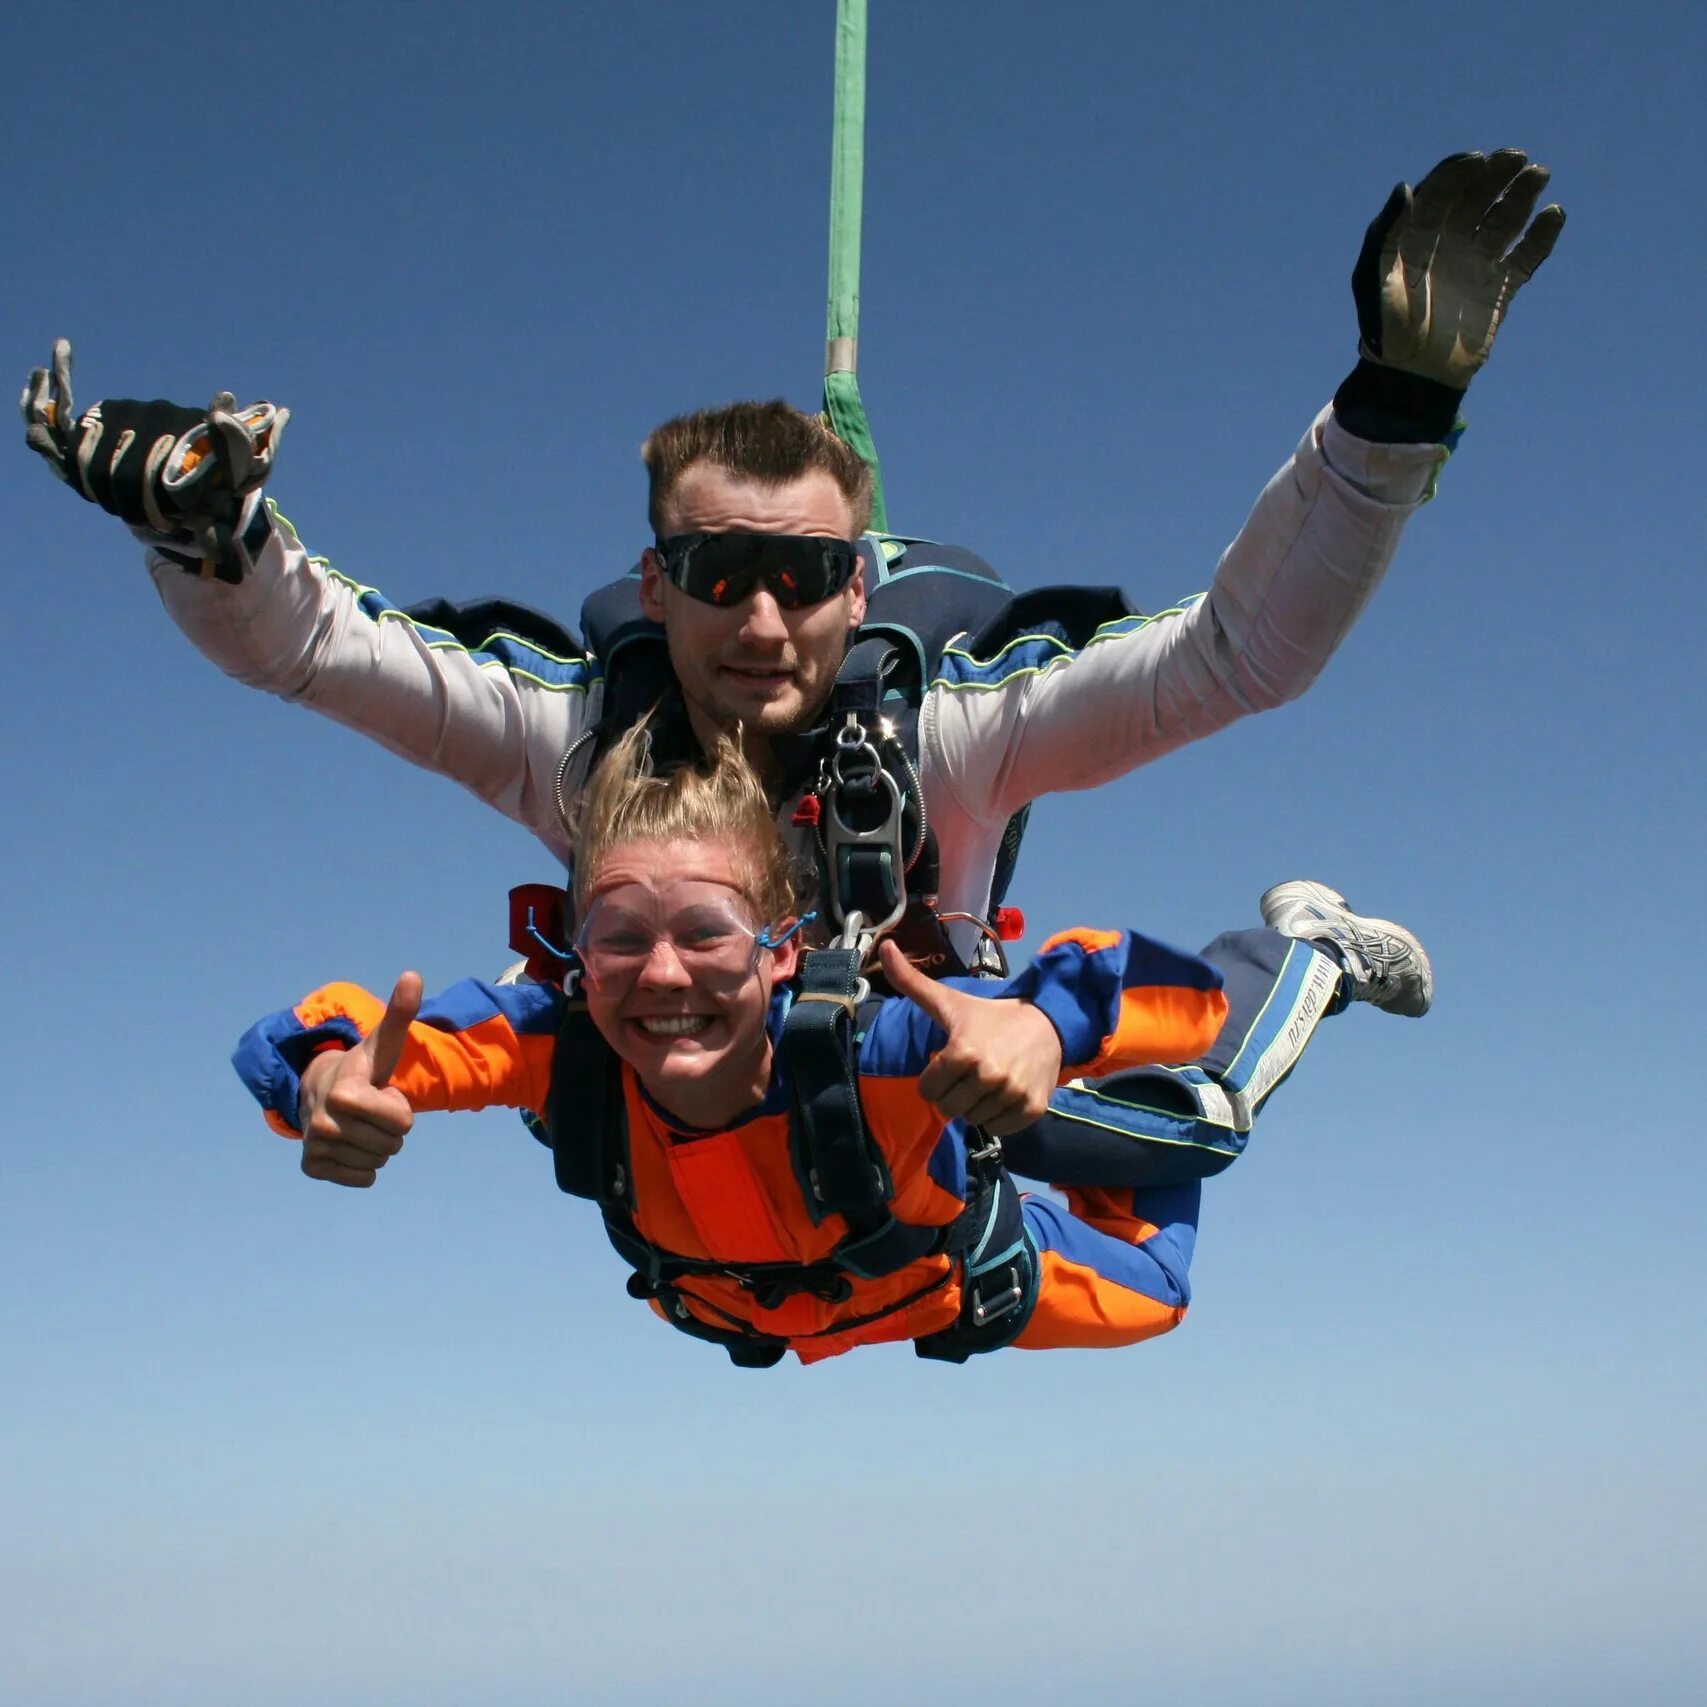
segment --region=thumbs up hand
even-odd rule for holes
[[[306,1176],[349,1187],[365,1188],[375,1184],[378,1170],[401,1149],[404,1136],[412,1125],[413,1111],[403,1092],[389,1085],[422,1000],[423,987],[420,975],[409,970],[399,977],[378,1026],[351,1050],[318,1055],[300,1075],[298,1122],[303,1133],[302,1170]]]
[[[1062,1064],[1061,1040],[1052,1023],[1039,1009],[1019,999],[985,999],[942,985],[922,975],[889,939],[880,948],[883,971],[893,990],[913,1003],[946,1032],[946,1040],[919,1081],[920,1092],[947,1119],[961,1118],[1000,1137],[1014,1133],[1041,1117],[1058,1082]]]

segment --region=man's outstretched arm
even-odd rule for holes
[[[227,587],[184,572],[174,552],[151,548],[147,564],[167,612],[198,650],[234,678],[332,718],[414,763],[449,778],[533,832],[561,860],[567,856],[567,837],[555,802],[556,775],[562,756],[586,725],[600,673],[582,654],[548,651],[529,638],[498,631],[469,644],[446,631],[414,620],[377,589],[359,584],[307,552],[289,522],[270,503],[259,509],[239,539],[245,570],[241,584]]]
[[[235,679],[323,713],[426,768],[447,776],[530,829],[561,859],[567,847],[555,800],[556,771],[565,750],[584,726],[599,672],[579,651],[550,652],[531,639],[498,631],[471,644],[407,616],[376,589],[357,584],[306,552],[292,527],[261,494],[287,413],[262,403],[241,411],[222,393],[206,412],[160,401],[106,400],[79,414],[71,398],[71,346],[60,339],[51,368],[33,372],[22,399],[28,443],[75,492],[128,523],[147,547],[148,566],[167,611],[199,651]]]
[[[1415,189],[1400,184],[1367,232],[1352,280],[1360,334],[1358,365],[1262,495],[1218,566],[1210,591],[1156,615],[1113,622],[1077,648],[1051,636],[1024,637],[995,657],[949,650],[924,710],[925,779],[974,820],[999,824],[1026,802],[1047,792],[1096,786],[1247,715],[1296,698],[1313,682],[1380,583],[1408,517],[1425,501],[1452,442],[1463,392],[1484,362],[1513,295],[1550,251],[1565,218],[1556,206],[1531,214],[1548,174],[1514,150],[1444,160]]]

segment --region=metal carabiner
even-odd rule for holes
[[[844,852],[875,850],[889,854],[889,880],[896,897],[886,917],[868,926],[872,944],[893,929],[906,912],[905,856],[903,842],[903,803],[900,790],[863,728],[850,714],[849,723],[837,733],[821,826],[832,915],[843,919],[841,890]],[[843,790],[860,783],[882,802],[882,821],[865,830],[848,823],[842,812]],[[857,773],[846,769],[857,754],[861,762]]]
[[[1003,941],[992,924],[980,915],[967,911],[936,912],[934,916],[939,924],[946,926],[952,923],[968,923],[976,927],[982,939],[971,963],[975,966],[977,954],[987,945],[993,951],[997,961],[997,975],[1005,979],[1011,975]]]
[[[856,952],[858,965],[863,966],[875,946],[878,934],[865,930],[863,913],[854,908],[847,916],[838,935],[829,946],[836,950]],[[858,1008],[870,997],[870,983],[864,976],[857,976],[851,994],[844,997],[825,994],[796,995],[795,1001],[832,1001],[845,1007],[851,1018],[857,1016]]]

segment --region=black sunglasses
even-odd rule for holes
[[[761,582],[783,608],[792,610],[820,603],[847,586],[860,564],[856,542],[834,537],[742,532],[681,534],[657,539],[657,549],[666,577],[688,596],[720,608],[734,607],[745,600]]]

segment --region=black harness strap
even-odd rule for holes
[[[853,1294],[849,1274],[874,1280],[933,1254],[959,1258],[990,1240],[1000,1179],[1007,1177],[997,1168],[970,1172],[968,1198],[961,1214],[945,1226],[915,1227],[890,1218],[876,1234],[842,1241],[827,1258],[813,1263],[761,1262],[689,1257],[652,1243],[637,1230],[632,1213],[619,1203],[604,1205],[606,1230],[613,1247],[634,1270],[627,1287],[634,1298],[652,1298],[682,1279],[708,1275],[731,1280],[753,1295],[759,1309],[774,1309],[791,1296],[807,1292],[827,1303],[843,1303]]]
[[[856,949],[829,948],[810,951],[803,956],[796,994],[782,1026],[778,1054],[789,1097],[791,1144],[794,1166],[808,1213],[816,1227],[830,1214],[841,1214],[860,1237],[878,1231],[894,1187],[881,1153],[869,1138],[859,1098],[856,1036],[859,1002],[864,991]]]
[[[961,1259],[962,1303],[959,1318],[945,1330],[914,1340],[915,1354],[928,1359],[960,1363],[975,1355],[1010,1345],[1027,1326],[1036,1303],[1040,1278],[1039,1258],[1023,1220],[1023,1211],[1017,1188],[998,1162],[999,1177],[993,1192],[982,1195],[983,1226]],[[974,1167],[979,1161],[978,1151],[967,1158]],[[1000,1144],[989,1140],[999,1157]]]
[[[841,725],[848,713],[854,713],[862,724],[868,724],[879,715],[887,680],[900,658],[899,649],[882,637],[858,639],[848,650],[838,671],[831,697],[831,726]]]
[[[694,1314],[681,1290],[665,1282],[637,1290],[634,1276],[629,1285],[630,1296],[657,1300],[672,1325],[693,1336],[723,1345],[738,1367],[770,1367],[779,1361],[791,1342],[774,1336],[765,1335],[698,1295],[693,1295],[693,1305],[722,1317],[730,1326],[722,1329]],[[861,1328],[903,1311],[947,1285],[954,1272],[952,1266],[902,1298],[878,1310],[859,1316],[839,1319],[829,1327],[801,1338],[830,1338]]]
[[[749,1330],[721,1329],[694,1316],[678,1290],[666,1285],[660,1285],[650,1294],[635,1294],[631,1285],[631,1295],[656,1298],[672,1327],[694,1337],[723,1346],[735,1366],[749,1368],[771,1368],[782,1360],[788,1348],[786,1340],[757,1334]]]
[[[904,909],[909,893],[908,872],[925,848],[926,826],[914,776],[883,752],[893,741],[881,732],[895,726],[881,712],[890,671],[903,660],[901,650],[886,639],[859,640],[845,655],[832,689],[827,727],[827,750],[820,769],[822,876],[825,895],[837,924],[857,910],[871,927],[888,928]]]
[[[604,1203],[632,1206],[633,1185],[628,1164],[628,1132],[620,1060],[595,1028],[583,1002],[572,999],[566,1004],[554,1053],[546,1117],[557,1183],[563,1192]]]

